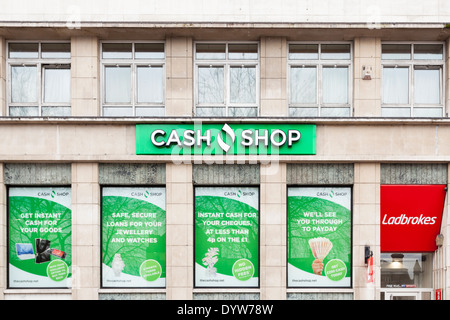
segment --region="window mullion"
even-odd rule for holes
[[[132,62],[130,66],[131,68],[131,72],[130,76],[131,76],[130,82],[131,81],[130,87],[131,93],[130,91],[130,96],[132,112],[133,116],[136,116],[136,111],[137,91],[137,76],[136,63]],[[133,53],[133,58],[134,56],[134,51]],[[134,44],[133,47],[134,49]]]
[[[38,73],[37,78],[38,86],[37,90],[38,94],[37,100],[38,104],[38,115],[42,117],[42,105],[44,101],[44,93],[45,87],[44,89],[45,84],[45,80],[44,78],[45,74],[43,71],[44,66],[42,63],[38,63],[37,70]]]

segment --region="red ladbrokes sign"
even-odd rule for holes
[[[380,220],[381,228],[381,252],[431,252],[437,249],[435,241],[436,237],[440,232],[443,209],[446,191],[445,192],[446,185],[382,185],[380,196],[381,206],[380,210],[381,214]]]

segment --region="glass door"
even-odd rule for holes
[[[420,297],[419,292],[386,292],[385,295],[385,300],[420,300]]]

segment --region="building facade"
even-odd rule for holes
[[[2,4],[0,15],[0,246],[0,299],[157,299],[162,300],[231,299],[280,300],[330,299],[361,300],[398,299],[448,299],[450,292],[450,237],[447,192],[450,165],[449,68],[450,5],[442,1],[338,1],[282,1],[275,5],[253,1],[177,1],[153,2],[104,0],[65,5],[55,1],[18,1]]]

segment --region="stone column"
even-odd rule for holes
[[[286,231],[286,163],[261,164],[261,170],[260,199],[261,203],[260,216],[260,274],[261,300],[286,300]]]
[[[354,110],[353,115],[356,117],[376,117],[381,116],[381,40],[378,38],[356,38],[354,41],[354,55],[353,74],[354,80],[353,91],[354,103],[353,108]],[[372,68],[371,80],[364,80],[363,75],[363,67]]]
[[[356,163],[354,166],[354,175],[353,224],[353,273],[355,288],[355,300],[370,300],[379,299],[380,277],[380,265],[375,264],[380,261],[380,164],[374,163]],[[365,246],[369,246],[374,255],[374,283],[367,283],[366,279],[367,275],[366,265],[364,260],[365,252]]]
[[[92,300],[98,300],[98,289],[100,286],[100,254],[101,250],[100,245],[100,189],[98,179],[98,164],[94,163],[74,163],[72,166],[72,240],[73,262],[73,282],[72,289],[73,299]]]
[[[182,38],[168,38],[166,42],[166,116],[193,116],[193,67],[192,38]]]
[[[83,117],[98,116],[101,114],[100,110],[99,87],[100,83],[99,78],[99,47],[97,37],[81,36],[71,38],[71,100],[72,116],[85,116]]]
[[[286,63],[287,50],[286,39],[281,37],[264,37],[261,39],[260,58],[260,77],[261,81],[260,86],[261,90],[260,97],[260,116],[287,116],[288,114],[286,83]]]
[[[166,216],[166,287],[167,289],[166,300],[191,300],[193,288],[193,197],[192,170],[192,165],[180,165],[172,163],[167,163],[166,168],[166,199],[167,203]]]

